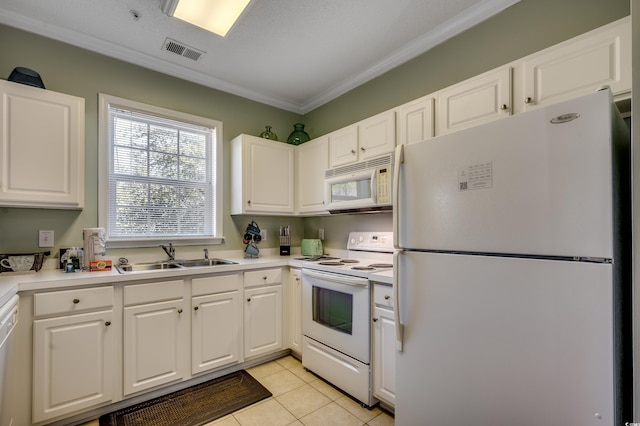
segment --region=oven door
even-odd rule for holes
[[[370,291],[369,281],[365,278],[317,271],[303,268],[302,273],[302,326],[304,335],[367,364],[370,362]]]

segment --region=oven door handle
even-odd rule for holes
[[[303,275],[307,275],[315,278],[324,280],[330,282],[360,287],[368,287],[369,283],[368,279],[364,278],[346,276],[337,274],[327,273],[307,269],[303,269]]]

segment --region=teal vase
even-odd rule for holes
[[[294,124],[294,130],[289,136],[287,140],[288,144],[298,145],[308,141],[312,138],[305,132],[304,128],[304,124],[300,123],[296,123],[298,124]]]
[[[263,131],[260,135],[261,138],[269,139],[271,140],[278,141],[278,138],[276,134],[271,130],[271,126],[265,126],[265,131]]]

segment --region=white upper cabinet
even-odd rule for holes
[[[631,27],[629,18],[626,18],[562,43],[525,58],[522,63],[524,98],[516,101],[524,103],[524,110],[559,102],[590,93],[604,86],[609,86],[615,95],[630,96],[631,84]]]
[[[231,142],[231,172],[232,176],[231,195],[231,214],[246,214],[250,213],[288,215],[294,213],[294,152],[295,146],[244,134],[234,138]]]
[[[325,202],[325,184],[324,177],[325,171],[328,167],[329,139],[327,135],[313,140],[297,146],[296,151],[296,196],[297,212],[301,214],[322,213],[326,213]]]
[[[458,130],[475,126],[509,116],[511,112],[512,67],[504,67],[483,74],[442,90],[438,94],[437,127],[437,133],[441,135],[453,132]]]
[[[395,115],[395,111],[391,110],[374,116],[352,125],[336,131],[329,135],[329,162],[331,168],[374,157],[386,154],[394,150],[396,142]]]
[[[0,114],[3,130],[0,137],[0,206],[48,208],[79,209],[84,208],[84,99],[22,84],[0,80]]]
[[[393,151],[395,147],[396,143],[395,111],[391,110],[374,116],[358,123],[359,160],[363,160],[383,155]]]
[[[396,109],[397,117],[397,144],[408,144],[418,142],[433,137],[435,133],[434,114],[434,107],[435,99],[431,96],[426,96],[400,106]]]

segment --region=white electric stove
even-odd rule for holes
[[[365,406],[373,406],[377,401],[372,395],[371,374],[371,287],[368,275],[383,271],[392,271],[393,243],[392,232],[350,232],[347,249],[348,256],[342,258],[325,256],[311,259],[297,258],[302,264],[302,325],[303,331],[302,362],[304,367],[333,384],[360,401]]]

